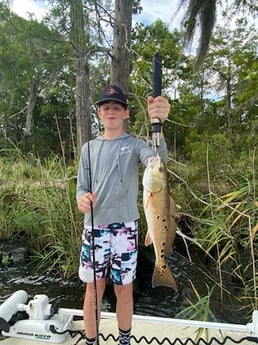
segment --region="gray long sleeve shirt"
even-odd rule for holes
[[[102,137],[98,137],[85,144],[82,148],[78,172],[76,197],[78,202],[83,194],[90,191],[90,177],[91,179],[92,191],[96,193],[96,197],[97,201],[93,211],[94,225],[128,222],[139,218],[139,213],[137,205],[138,187],[138,164],[142,163],[146,166],[148,162],[148,158],[154,156],[154,152],[145,141],[124,133],[119,137],[112,140],[108,140]],[[161,139],[158,151],[162,159],[167,163],[167,148],[165,140]],[[84,221],[84,225],[91,225],[91,212],[85,214]],[[90,161],[91,173],[89,170],[89,151],[90,153]]]

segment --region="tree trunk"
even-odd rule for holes
[[[89,92],[89,74],[87,50],[87,41],[84,18],[83,5],[82,0],[71,0],[70,3],[71,36],[71,42],[75,50],[76,62],[76,85],[75,89],[76,105],[76,118],[77,140],[77,144],[78,156],[84,143],[90,139],[91,133],[91,120],[90,115]]]
[[[118,85],[127,95],[128,92],[128,88],[130,72],[130,53],[131,39],[132,17],[132,13],[133,1],[127,0],[115,0],[115,16],[113,34],[112,62],[111,65],[111,75],[110,79],[112,84]],[[124,128],[126,132],[128,129],[128,124],[126,120]]]
[[[89,71],[88,66],[84,60],[85,56],[84,53],[78,54],[77,53],[76,70],[76,118],[77,140],[77,147],[79,154],[84,143],[90,140],[91,134],[91,121],[90,117],[89,94]]]
[[[226,78],[226,87],[227,91],[226,98],[227,110],[226,108],[227,118],[227,134],[228,138],[232,143],[233,139],[233,119],[232,100],[232,92],[231,79],[230,76],[227,80]]]
[[[27,107],[26,119],[25,132],[27,134],[29,134],[31,132],[32,120],[33,111],[35,107],[37,99],[39,92],[39,80],[37,77],[33,79],[31,87],[30,94]]]

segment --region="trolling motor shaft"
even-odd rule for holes
[[[159,53],[155,53],[153,59],[153,83],[152,94],[154,98],[160,95],[161,95],[161,57]],[[162,124],[159,118],[155,118],[152,124],[152,146],[153,150],[157,153],[157,149],[160,145],[160,137]]]

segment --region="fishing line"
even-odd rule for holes
[[[95,246],[94,222],[94,218],[93,205],[91,200],[90,204],[91,226],[92,231],[91,236],[92,253],[93,269],[93,274],[94,296],[95,310],[96,332],[96,341],[97,345],[99,345],[99,320],[98,305],[97,290],[96,269]],[[72,2],[70,2],[70,6],[75,6],[74,17],[75,22],[80,25],[75,26],[74,31],[75,29],[76,36],[75,38],[78,44],[75,43],[77,59],[84,59],[86,54],[81,53],[87,48],[85,47],[86,43],[82,38],[83,33],[79,32],[78,27],[84,29],[83,13],[81,13],[79,6]],[[89,192],[91,193],[93,192],[92,185],[92,176],[91,159],[90,148],[91,126],[90,116],[89,114],[88,125],[88,141],[87,145],[88,161],[89,183]],[[84,82],[82,82],[82,88],[83,94],[77,95],[77,97],[81,97],[86,94],[85,90],[86,86]],[[80,61],[80,64],[83,65],[87,61]],[[80,99],[80,103],[82,103],[84,99]],[[82,6],[81,10],[83,10]],[[87,116],[87,114],[84,115]]]

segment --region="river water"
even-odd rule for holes
[[[169,259],[169,263],[175,276],[178,286],[177,292],[172,289],[164,287],[151,288],[151,281],[153,265],[149,258],[153,254],[148,251],[141,250],[139,255],[138,272],[135,288],[134,301],[134,314],[168,317],[177,317],[178,313],[189,305],[188,300],[190,299],[193,303],[197,300],[194,291],[195,288],[201,296],[207,294],[207,285],[211,283],[205,274],[185,257],[185,256],[173,253]],[[0,250],[5,255],[11,251],[14,256],[14,264],[10,267],[5,267],[0,270],[0,304],[13,293],[18,290],[23,289],[32,297],[37,294],[44,294],[48,296],[50,303],[54,303],[63,308],[74,308],[81,309],[83,304],[84,287],[77,277],[65,280],[57,276],[35,272],[31,259],[25,254],[27,253],[25,243],[21,240],[13,240],[8,242],[0,241]],[[246,323],[242,316],[237,310],[237,306],[232,304],[230,300],[224,299],[222,304],[220,301],[220,294],[218,290],[214,295],[211,305],[212,311],[218,322],[233,322]],[[102,307],[103,311],[115,311],[115,300],[112,286],[107,284]]]

